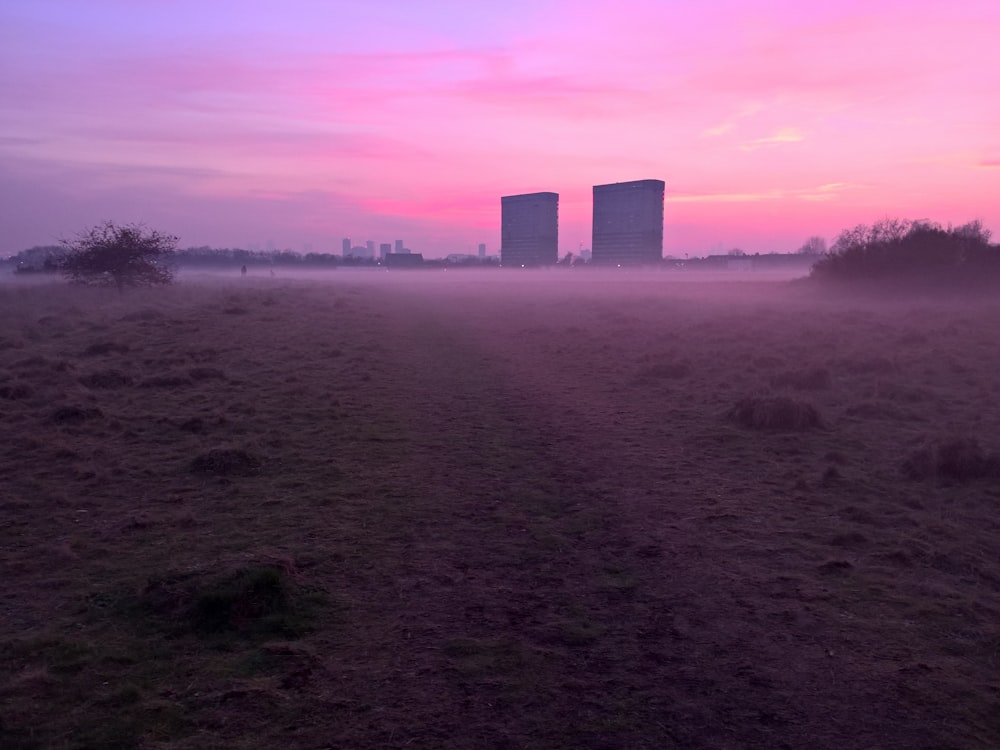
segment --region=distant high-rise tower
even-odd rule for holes
[[[367,257],[376,258],[376,242],[369,240],[366,243],[367,253]]]
[[[478,257],[481,259],[485,259],[487,246],[486,243],[480,243],[478,246]]]
[[[636,265],[662,262],[663,231],[663,213],[665,182],[658,180],[641,180],[636,181],[593,186],[593,228],[592,259],[594,263]]]
[[[392,245],[389,243],[380,243],[379,248],[379,258],[383,259],[392,252]]]
[[[399,239],[395,240],[394,251],[396,253],[403,254],[404,250],[403,240]]]
[[[501,264],[510,267],[552,265],[558,261],[558,194],[553,192],[540,192],[501,197],[502,212],[501,227]]]
[[[351,240],[348,238],[344,238],[342,241],[342,254],[345,258],[351,254]]]

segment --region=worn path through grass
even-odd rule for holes
[[[331,286],[300,284],[178,289],[138,300],[52,302],[42,295],[21,299],[1,330],[5,427],[18,437],[3,446],[3,509],[10,519],[0,639],[0,735],[10,747],[346,747],[745,748],[989,747],[1000,734],[994,714],[996,670],[979,658],[995,632],[966,618],[992,611],[997,595],[960,565],[937,576],[922,603],[941,628],[914,628],[895,581],[929,571],[885,568],[875,554],[903,525],[934,519],[936,499],[980,502],[980,491],[916,488],[927,508],[901,506],[884,449],[864,442],[874,426],[844,420],[810,434],[753,434],[723,419],[754,356],[761,379],[781,374],[807,353],[801,324],[767,308],[702,309],[657,293],[623,302],[577,289],[556,300],[527,290],[425,289],[344,281]],[[840,336],[849,354],[872,334],[899,336],[896,321],[829,315],[814,326]],[[850,409],[872,381],[846,370],[820,404],[827,417]],[[233,581],[264,581],[254,595],[232,595]],[[819,480],[835,455],[843,477]],[[984,531],[966,538],[982,551],[992,542]],[[218,630],[204,633],[206,600]],[[847,364],[880,361],[864,350]],[[843,356],[824,341],[821,356]]]

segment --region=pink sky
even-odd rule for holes
[[[737,246],[749,252],[794,251],[811,234],[832,239],[843,228],[889,216],[959,223],[978,218],[1000,235],[1000,69],[992,51],[1000,34],[1000,4],[992,0],[840,2],[820,11],[811,3],[666,0],[485,1],[337,0],[232,1],[35,0],[0,5],[0,255],[51,242],[105,219],[140,222],[181,235],[181,245],[250,246],[339,251],[341,237],[386,242],[399,238],[431,257],[474,250],[480,241],[498,250],[501,195],[542,190],[560,192],[560,252],[590,247],[591,185],[652,177],[666,181],[664,253],[701,255]]]

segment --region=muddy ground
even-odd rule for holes
[[[0,746],[15,748],[1000,748],[1000,365],[1000,303],[846,298],[798,283],[675,282],[636,274],[356,274],[319,279],[186,279],[170,289],[121,294],[51,285],[0,289]]]

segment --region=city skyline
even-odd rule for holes
[[[122,0],[39,0],[0,8],[0,192],[6,206],[0,256],[56,241],[103,220],[139,222],[179,235],[183,246],[240,246],[269,239],[277,246],[336,253],[342,237],[399,237],[433,257],[501,245],[496,196],[550,190],[560,194],[559,256],[591,244],[590,186],[650,173],[666,179],[664,255],[705,254],[723,248],[791,252],[813,234],[832,240],[843,229],[889,216],[958,223],[978,218],[1000,233],[1000,101],[1000,72],[985,56],[1000,28],[1000,6],[984,0],[959,0],[950,4],[847,1],[827,10],[780,0],[765,2],[552,2],[458,3],[450,0],[418,5],[382,0],[362,5],[301,0],[285,3],[127,3]]]

